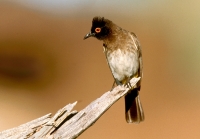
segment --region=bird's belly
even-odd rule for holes
[[[113,52],[108,55],[107,54],[108,62],[108,63],[112,72],[113,76],[120,81],[122,81],[127,78],[134,76],[138,71],[139,66],[139,62],[138,58],[137,53],[129,52],[123,52],[119,49]]]

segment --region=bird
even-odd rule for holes
[[[138,124],[143,121],[144,121],[144,114],[142,106],[139,95],[139,93],[141,86],[141,80],[143,76],[142,49],[138,39],[136,35],[132,32],[126,30],[120,27],[114,23],[110,20],[103,17],[97,16],[95,16],[92,21],[92,26],[90,32],[88,33],[84,36],[84,40],[90,37],[94,37],[99,40],[104,42],[103,43],[103,47],[105,56],[110,69],[114,78],[114,83],[112,87],[112,90],[115,84],[118,85],[125,85],[131,88],[131,89],[125,96],[125,118],[127,123],[134,123]],[[130,83],[130,80],[135,77],[141,77],[140,81],[135,85],[137,86],[133,88]]]

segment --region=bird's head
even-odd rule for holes
[[[85,35],[84,39],[86,39],[90,37],[94,37],[100,40],[102,40],[109,36],[109,35],[112,31],[111,30],[112,21],[109,20],[104,18],[105,17],[94,17],[92,23],[91,31],[89,33]]]

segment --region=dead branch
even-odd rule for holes
[[[72,103],[74,104],[69,104],[65,106],[65,107],[61,109],[52,117],[51,118],[51,114],[48,114],[35,120],[29,122],[19,126],[15,128],[10,129],[0,132],[0,138],[3,139],[36,139],[40,138],[51,139],[59,139],[63,138],[68,139],[72,139],[76,138],[82,133],[99,119],[101,115],[109,109],[112,105],[129,91],[129,89],[124,86],[117,86],[111,91],[109,91],[102,95],[102,96],[91,103],[85,108],[79,112],[75,111],[76,110],[72,111],[73,107],[78,103],[76,102]],[[140,76],[139,78],[133,78],[131,81],[131,85],[134,86],[140,80]]]

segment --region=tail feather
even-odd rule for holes
[[[139,124],[140,122],[144,121],[144,114],[141,102],[140,101],[139,95],[138,92],[139,92],[137,88],[136,88],[132,90],[125,96],[125,111],[126,119],[127,123],[135,123]]]

